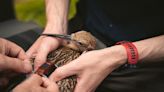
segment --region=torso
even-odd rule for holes
[[[164,11],[164,6],[162,0],[87,0],[88,4],[87,7],[87,19],[86,24],[90,31],[94,30],[95,31],[91,33],[98,32],[96,33],[104,37],[104,39],[108,41],[108,38],[110,41],[110,39],[116,42],[116,41],[125,40],[135,41],[151,37],[158,35],[164,34],[164,25],[163,27],[164,21],[164,14],[163,9]]]

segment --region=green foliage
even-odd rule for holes
[[[37,0],[37,3],[36,0],[23,0],[25,1],[16,2],[15,8],[16,10],[17,17],[19,20],[26,21],[34,21],[40,25],[43,26],[45,25],[45,11],[44,4],[44,0]]]
[[[40,25],[40,26],[44,27],[46,22],[45,13],[45,0],[16,0],[16,2],[15,6],[17,18],[22,21],[33,21]],[[75,5],[78,1],[79,0],[71,0],[70,11],[69,15],[69,19],[73,17],[74,16],[76,12]]]
[[[69,19],[71,19],[76,13],[76,3],[80,0],[71,0],[70,8],[69,15]]]

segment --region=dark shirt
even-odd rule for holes
[[[102,41],[109,46],[111,45],[111,42],[114,43],[118,41],[125,40],[132,41],[136,41],[156,36],[164,34],[164,4],[162,0],[86,0],[86,8],[84,12],[86,12],[85,17],[85,26],[87,29],[89,31]],[[125,68],[121,67],[110,74],[109,75],[102,83],[97,89],[96,92],[164,92],[164,62],[162,61],[157,60],[152,63],[142,63],[138,64],[136,69]],[[82,4],[81,8],[85,6],[83,5]]]
[[[158,35],[164,34],[164,25],[163,27],[164,21],[164,14],[163,9],[164,11],[164,6],[162,0],[86,0],[87,4],[87,16],[86,25],[91,31],[95,31],[92,33],[98,32],[95,34],[101,35],[100,39],[101,38],[105,40],[105,42],[108,42],[110,38],[110,40],[117,41],[124,40],[135,41],[151,37]]]

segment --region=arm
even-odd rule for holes
[[[78,82],[76,86],[75,92],[93,92],[97,87],[105,78],[108,75],[114,70],[116,69],[127,62],[127,54],[125,48],[121,45],[116,45],[114,46],[100,50],[91,51],[81,55],[80,57],[64,66],[57,68],[50,77],[52,79],[57,81],[62,79],[68,76],[75,75],[77,75],[78,79]],[[135,42],[134,43],[137,48],[138,48],[139,56],[139,61],[148,63],[154,61],[160,61],[164,60],[164,47],[163,49],[164,43],[164,35],[161,35],[161,36],[150,38],[148,39]],[[92,80],[90,80],[90,76],[92,76]]]
[[[68,9],[69,5],[69,0],[46,0],[46,7],[47,23],[46,28],[44,32],[49,33],[55,33],[66,34],[67,32],[67,23],[68,13],[69,7]]]
[[[147,63],[152,62],[160,61],[164,61],[164,35],[159,36],[155,37],[140,41],[136,42],[134,42],[135,46],[138,48],[139,56],[139,61]]]
[[[160,35],[162,36],[159,36],[143,40],[134,42],[133,43],[136,47],[138,51],[139,57],[139,63],[146,63],[160,61],[164,61],[164,47],[163,49],[164,43],[164,35]],[[122,59],[121,61],[123,62],[118,62],[118,64],[122,64],[121,65],[125,63],[126,63],[127,60],[127,56],[126,51],[124,47],[120,45],[116,46],[113,46],[102,50],[102,52],[109,54],[112,52],[110,51],[118,53],[118,55],[121,55],[119,56],[121,60],[122,57]]]
[[[67,32],[67,18],[68,12],[69,0],[46,0],[46,10],[47,20],[47,24],[45,29],[43,33],[62,34],[66,34]],[[35,59],[34,66],[36,70],[39,66],[41,66],[45,61],[46,63],[46,60],[48,53],[52,51],[53,50],[55,50],[61,43],[62,45],[62,40],[60,39],[61,40],[52,37],[42,36],[41,35],[38,39],[27,52],[28,58],[35,57]]]

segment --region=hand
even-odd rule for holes
[[[33,45],[27,52],[28,57],[30,58],[34,56],[35,54],[35,58],[34,67],[36,69],[40,66],[45,62],[46,62],[47,56],[49,52],[50,54],[50,52],[58,47],[60,43],[59,39],[58,39],[51,37],[44,36],[40,36],[38,39]]]
[[[30,71],[31,71],[31,66],[29,62],[22,62],[26,57],[26,55],[23,49],[17,45],[11,42],[4,39],[0,38],[0,44],[1,42],[0,47],[0,71],[8,70],[12,70],[18,72],[22,72],[26,73]]]
[[[44,33],[57,34],[66,34],[67,32],[67,28],[68,18],[67,14],[68,15],[69,0],[56,0],[58,1],[50,0],[45,0],[46,2],[46,9],[47,23],[45,28]],[[27,54],[29,57],[30,58],[36,55],[36,59],[34,63],[34,66],[35,70],[45,62],[48,54],[50,52],[53,50],[54,50],[59,46],[61,41],[58,40],[58,39],[50,37],[42,36],[41,36],[28,51]]]
[[[1,42],[0,47],[0,76],[1,74],[0,79],[0,86],[2,87],[6,87],[7,83],[8,85],[9,79],[10,79],[16,75],[18,74],[16,73],[27,73],[31,71],[31,66],[29,62],[25,62],[25,60],[23,63],[23,61],[26,57],[26,55],[23,49],[17,45],[11,42],[4,39],[0,38],[0,44]]]
[[[75,92],[94,92],[98,85],[104,80],[107,75],[111,73],[114,69],[118,68],[118,67],[126,62],[126,52],[122,46],[116,46],[109,48],[95,51],[91,51],[83,54],[78,58],[75,60],[69,63],[68,64],[58,68],[54,71],[50,77],[51,81],[52,80],[58,81],[66,77],[73,75],[77,75],[78,79],[77,80],[77,84],[75,90]]]
[[[52,81],[51,81],[47,78],[40,77],[39,75],[35,74],[33,75],[28,79],[24,81],[24,82],[20,84],[15,88],[14,88],[12,92],[59,92],[57,85]]]

